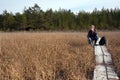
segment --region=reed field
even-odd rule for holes
[[[87,32],[15,32],[9,33],[1,32],[0,35],[0,80],[91,80],[93,76],[93,73],[95,65],[95,58],[94,54],[93,47],[90,46],[87,41]],[[104,36],[103,35],[107,38],[108,42],[108,51],[111,53],[115,68],[115,70],[118,74],[119,78],[120,76],[120,33],[119,31],[109,32],[105,32],[99,31],[101,32],[98,32],[100,36]]]

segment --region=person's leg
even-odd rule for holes
[[[89,36],[88,41],[88,43],[91,44],[91,38]]]
[[[96,43],[98,39],[96,36],[95,37],[91,37],[92,43],[91,44],[92,46],[96,45]]]
[[[95,45],[98,39],[98,36],[96,35],[94,39],[95,41]]]
[[[92,38],[89,37],[88,39],[88,43],[92,46],[93,46],[93,42]]]

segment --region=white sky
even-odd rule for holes
[[[68,9],[69,9],[75,13],[83,10],[86,11],[93,11],[96,7],[99,11],[100,10],[104,7],[105,8],[111,9],[109,8],[113,8],[117,7],[115,8],[120,8],[120,0],[1,0],[0,3],[0,13],[1,13],[5,10],[9,11],[7,12],[12,12],[14,13],[19,12],[23,12],[24,7],[28,7],[26,8],[34,6],[35,3],[39,5],[41,8],[41,9],[45,11],[46,10],[52,8],[54,10],[58,10],[59,8]]]

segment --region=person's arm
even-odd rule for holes
[[[90,29],[87,36],[89,38],[90,37],[92,33]]]
[[[89,32],[91,31],[88,31],[87,38],[89,37]]]
[[[95,34],[98,38],[99,37],[96,29],[95,30]]]
[[[96,35],[97,35],[97,30],[96,29],[94,30]]]

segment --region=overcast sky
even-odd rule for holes
[[[45,11],[46,10],[52,8],[54,10],[58,10],[59,8],[68,9],[69,9],[75,13],[83,10],[86,11],[93,11],[95,7],[96,8],[99,10],[102,10],[100,9],[104,7],[105,8],[111,9],[109,8],[120,8],[120,0],[1,0],[0,3],[0,14],[3,13],[4,10],[8,10],[6,11],[14,13],[19,12],[23,12],[24,7],[28,7],[26,8],[34,6],[35,3],[39,5],[41,8],[41,9]]]

